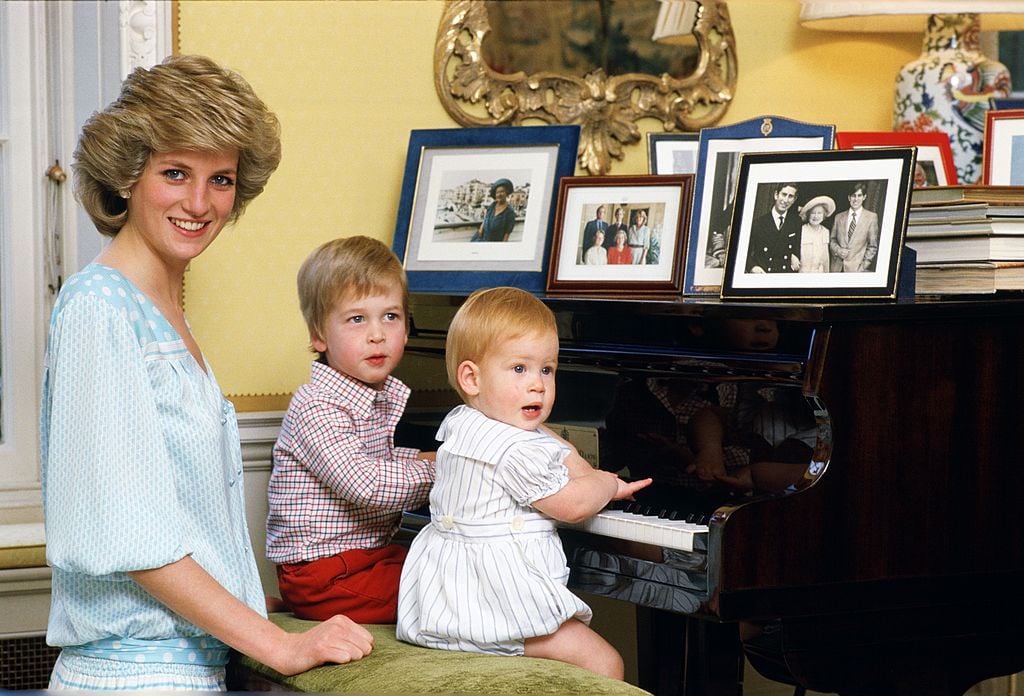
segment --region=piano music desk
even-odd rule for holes
[[[400,642],[395,637],[395,625],[366,626],[374,636],[375,648],[367,658],[348,664],[323,666],[292,677],[285,677],[250,658],[236,655],[229,666],[228,689],[243,691],[281,691],[376,694],[382,693],[421,694],[560,694],[641,696],[648,693],[634,686],[596,674],[575,666],[551,660],[523,657],[506,657],[428,649]],[[286,630],[293,632],[304,630],[314,622],[300,620],[289,614],[271,614],[271,620]]]

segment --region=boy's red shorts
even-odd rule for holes
[[[277,572],[282,599],[287,603],[298,618],[313,620],[325,620],[336,614],[342,614],[359,623],[394,623],[396,619],[399,578],[408,549],[396,543],[379,549],[355,549],[311,562],[278,565]]]

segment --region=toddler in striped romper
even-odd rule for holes
[[[627,499],[651,481],[626,482],[612,473],[591,468],[574,449],[542,426],[553,407],[559,346],[554,314],[529,292],[505,287],[478,291],[468,298],[452,321],[447,337],[446,364],[449,380],[465,402],[450,412],[439,428],[435,483],[430,495],[431,522],[414,539],[400,580],[397,638],[427,647],[505,655],[523,655],[564,661],[621,680],[624,664],[616,649],[590,628],[591,609],[566,588],[569,571],[554,521],[577,522],[598,512],[611,500]]]

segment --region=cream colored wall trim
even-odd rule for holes
[[[279,432],[284,413],[282,410],[272,412],[245,412],[237,414],[242,451],[243,468],[247,471],[270,471],[272,460],[272,448]]]
[[[0,625],[0,639],[37,636],[45,634],[50,602],[51,571],[48,567],[0,570],[0,616],[4,617]]]
[[[160,62],[172,52],[171,41],[171,20],[172,10],[170,0],[120,0],[119,7],[121,37],[120,46],[121,73],[122,78],[138,67],[149,67]]]

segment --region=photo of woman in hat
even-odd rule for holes
[[[802,220],[799,262],[799,272],[825,273],[830,271],[830,256],[829,247],[830,229],[823,224],[824,220],[832,215],[835,211],[836,205],[833,199],[824,195],[820,195],[813,198],[800,208],[799,214]]]
[[[486,209],[483,220],[478,231],[474,235],[470,241],[495,241],[500,242],[507,241],[513,230],[516,220],[516,214],[509,202],[509,196],[514,192],[514,186],[508,178],[500,178],[491,185],[490,194],[493,201]]]

